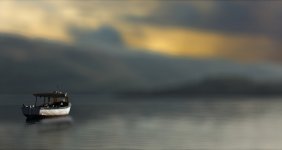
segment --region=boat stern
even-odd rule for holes
[[[34,105],[30,105],[28,106],[23,104],[22,107],[22,111],[23,115],[25,115],[27,117],[38,116],[39,115],[40,109],[39,107],[35,107]]]

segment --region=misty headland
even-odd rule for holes
[[[3,32],[0,36],[0,53],[1,60],[0,67],[1,71],[0,88],[1,93],[31,93],[35,91],[49,91],[58,88],[77,94],[87,93],[97,94],[102,93],[132,96],[143,95],[149,96],[166,95],[198,96],[219,95],[281,95],[282,91],[282,67],[271,63],[240,63],[233,61],[221,59],[198,59],[186,57],[172,57],[155,53],[132,50],[117,46],[117,51],[113,52],[105,47],[88,47],[79,44],[75,45],[68,44],[50,40],[38,39],[30,38],[13,34],[5,34]],[[117,36],[114,38],[102,39],[104,40],[114,40],[118,41],[118,35],[112,28],[107,28],[96,32],[105,32]]]

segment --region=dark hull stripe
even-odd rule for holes
[[[37,119],[50,118],[60,117],[65,116],[69,116],[67,115],[47,115],[49,116],[45,115],[25,115],[27,118],[34,119],[32,118]]]

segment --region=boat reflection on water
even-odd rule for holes
[[[73,124],[73,120],[71,116],[67,115],[69,116],[54,117],[52,118],[34,119],[26,119],[26,124],[29,126],[36,126],[38,127],[38,131],[42,132],[46,132],[62,130],[70,128]]]

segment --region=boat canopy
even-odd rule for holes
[[[67,93],[55,91],[54,92],[44,93],[34,93],[33,95],[36,97],[49,97],[50,99],[50,97],[54,98],[67,97]]]

